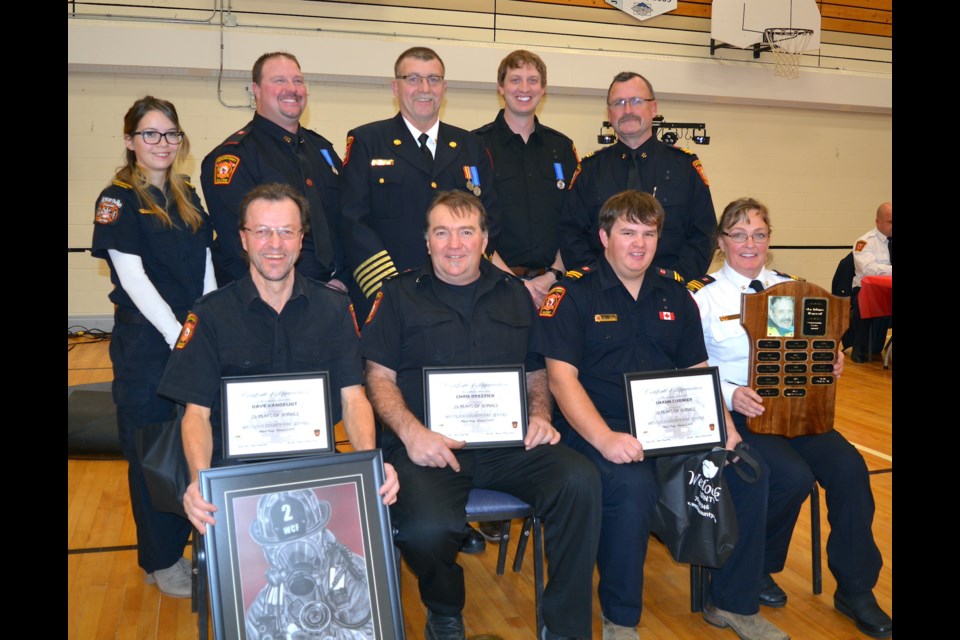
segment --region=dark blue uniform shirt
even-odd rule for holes
[[[580,382],[598,411],[612,430],[629,432],[623,373],[688,368],[706,361],[707,357],[697,306],[683,285],[675,280],[673,273],[650,268],[646,273],[636,301],[620,281],[605,257],[601,256],[598,270],[584,275],[579,279],[567,278],[550,291],[541,309],[531,349],[545,357],[566,362],[578,369]],[[560,412],[555,411],[554,424],[565,438],[580,437],[569,425]]]

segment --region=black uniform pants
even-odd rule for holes
[[[175,403],[157,396],[156,392],[171,350],[160,333],[140,315],[141,322],[128,322],[137,315],[125,314],[126,322],[117,315],[110,343],[110,354],[114,371],[113,396],[117,409],[119,440],[123,454],[128,462],[128,482],[132,509],[137,531],[138,564],[148,573],[173,566],[181,556],[193,527],[188,520],[174,514],[155,510],[152,505],[136,451],[136,430],[148,424],[163,422],[172,418],[175,412]]]
[[[859,594],[872,590],[878,579],[883,559],[871,533],[875,506],[868,471],[862,456],[841,434],[834,430],[821,434],[790,438],[767,434],[754,434],[746,428],[744,415],[732,413],[739,431],[752,448],[759,450],[772,470],[767,525],[765,572],[774,573],[783,570],[790,541],[802,504],[809,495],[814,478],[823,486],[826,495],[827,515],[831,528],[827,541],[828,566],[843,591],[850,594]]]
[[[398,530],[396,542],[409,566],[418,578],[421,599],[428,609],[439,615],[452,616],[461,612],[465,602],[464,575],[456,560],[464,530],[466,497],[473,487],[507,492],[533,505],[544,524],[545,551],[548,562],[548,577],[542,605],[544,622],[551,632],[566,636],[590,637],[592,626],[592,578],[600,524],[600,481],[595,468],[584,458],[562,444],[538,446],[529,451],[519,448],[496,448],[461,451],[456,454],[462,470],[458,473],[446,468],[421,467],[413,463],[402,446],[392,448],[385,456],[397,471],[402,488],[398,500],[391,508],[393,521]]]

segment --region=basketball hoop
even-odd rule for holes
[[[764,40],[769,44],[774,57],[776,75],[787,78],[799,78],[799,72],[800,60],[813,34],[813,29],[797,28],[766,28],[764,32]]]

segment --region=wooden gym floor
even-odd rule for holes
[[[185,640],[198,637],[197,616],[190,611],[190,600],[162,597],[156,587],[144,584],[144,575],[136,563],[136,535],[129,504],[125,462],[106,460],[68,460],[68,638],[72,640],[129,639]],[[880,604],[892,617],[892,370],[884,370],[881,363],[854,364],[848,360],[838,387],[837,428],[861,450],[869,468],[877,508],[873,531],[885,562],[875,593]],[[484,554],[460,557],[467,581],[467,603],[464,613],[467,635],[495,634],[506,640],[529,640],[535,637],[532,544],[528,548],[522,572],[513,574],[509,562],[504,577],[495,575],[496,545],[489,545]],[[790,599],[785,609],[761,608],[761,614],[796,639],[844,640],[863,638],[852,622],[832,608],[836,584],[823,558],[823,594],[812,594],[809,508],[805,504],[794,534],[786,569],[775,577]],[[644,612],[639,630],[642,640],[735,639],[733,631],[711,627],[689,609],[689,567],[675,563],[660,543],[651,542],[645,568]],[[68,385],[112,380],[107,343],[68,338]],[[426,613],[418,598],[415,577],[403,566],[402,597],[407,638],[422,639]],[[821,495],[822,537],[824,547],[829,530],[824,499]],[[594,594],[594,638],[601,638],[599,605]],[[521,524],[514,521],[512,533],[517,536]],[[515,537],[508,556],[512,562]]]

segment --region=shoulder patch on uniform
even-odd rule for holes
[[[213,182],[214,185],[229,185],[235,172],[239,165],[240,160],[237,156],[227,154],[216,157]]]
[[[661,268],[657,268],[657,273],[662,277],[671,280],[673,280],[681,284],[685,284],[685,281],[681,275],[675,271],[668,269]]]
[[[697,159],[693,161],[693,166],[701,178],[705,186],[709,187],[709,183],[704,171],[701,161]]]
[[[365,326],[369,325],[372,321],[376,314],[380,303],[383,296],[383,291],[379,290],[376,294],[375,298],[370,311],[365,321]]]
[[[98,203],[95,218],[95,224],[110,224],[114,222],[118,219],[122,205],[122,201],[118,199],[103,196]]]
[[[342,164],[345,168],[349,162],[351,150],[355,137],[351,135],[348,135],[346,141],[345,155],[342,161]]]
[[[858,240],[855,245],[854,250],[855,252],[859,252],[863,250],[867,245],[867,244],[866,240]]]
[[[797,281],[804,281],[804,279],[800,277],[794,276],[789,274],[774,270],[773,272],[778,275],[782,277],[786,277]]]
[[[698,291],[708,284],[715,281],[715,278],[708,275],[705,275],[700,278],[692,279],[686,283],[686,288],[690,291],[694,293]]]
[[[175,346],[175,349],[180,350],[184,349],[195,333],[198,321],[198,317],[192,312],[190,312],[185,320],[179,337]]]
[[[549,290],[549,291],[540,307],[539,312],[539,317],[552,317],[554,314],[566,292],[565,286],[555,286]]]

